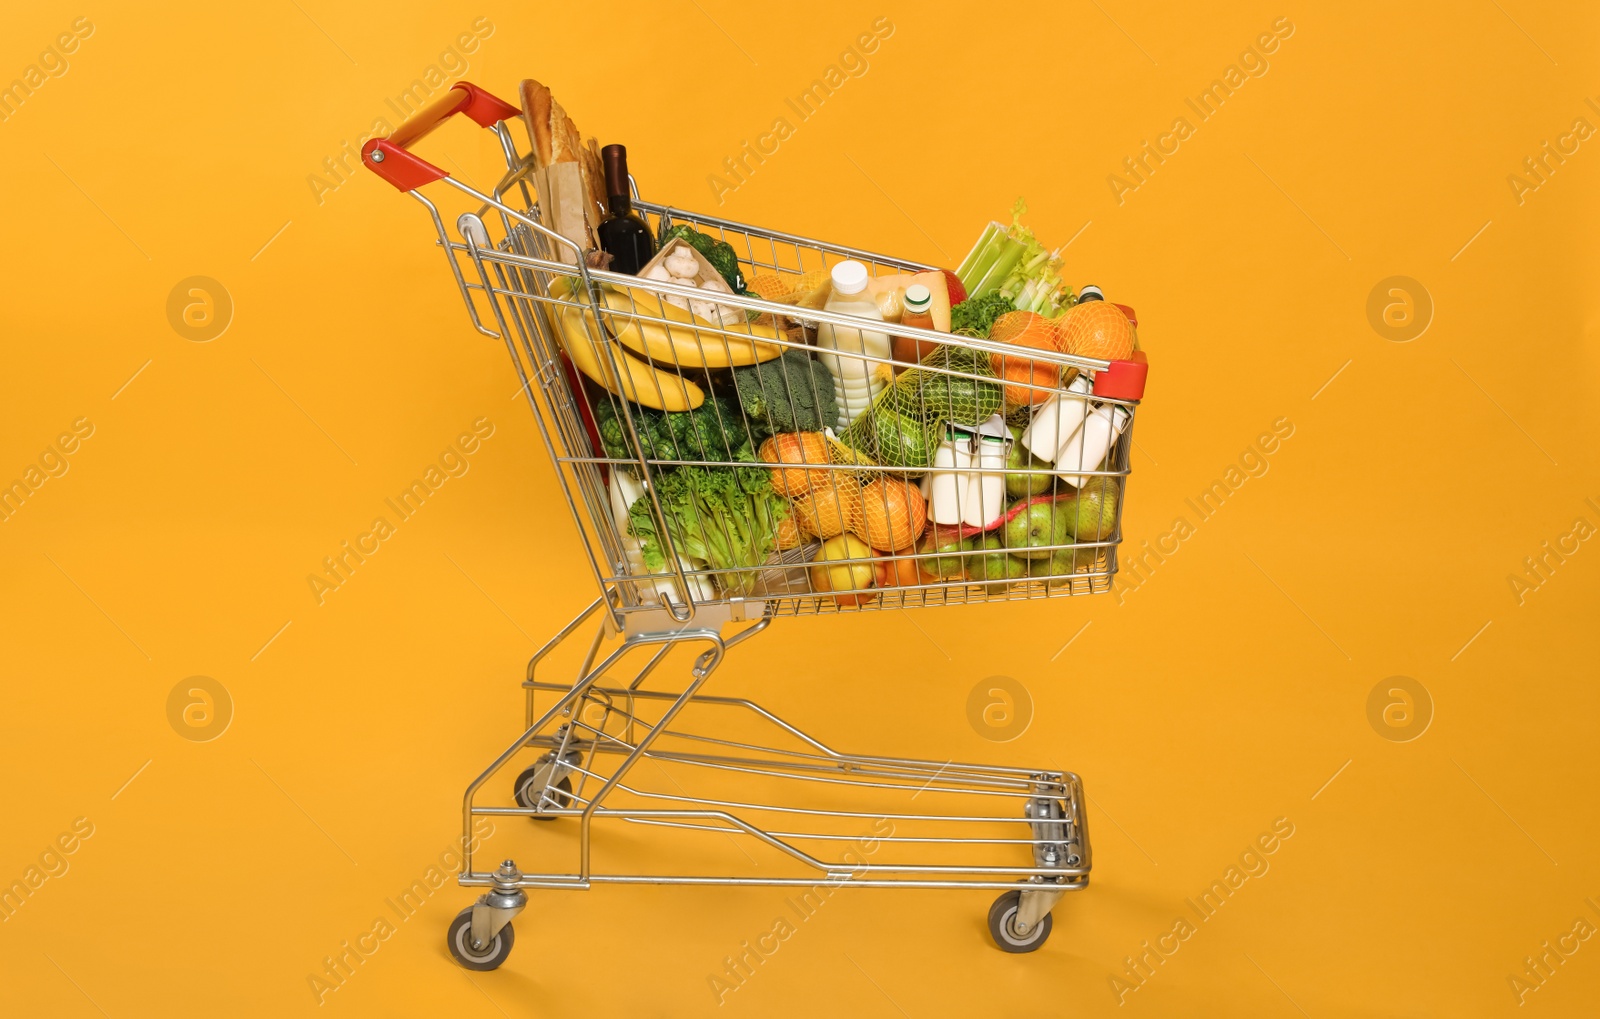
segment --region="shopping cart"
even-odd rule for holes
[[[999,890],[987,921],[997,946],[1012,953],[1036,950],[1050,934],[1051,910],[1065,893],[1086,887],[1092,859],[1079,776],[1057,769],[996,766],[840,752],[749,700],[705,695],[700,690],[728,652],[782,616],[1082,595],[1107,591],[1115,570],[1135,399],[1096,396],[1097,406],[1121,408],[1128,421],[1102,463],[1086,465],[1078,484],[1103,488],[1110,523],[1048,543],[1049,568],[1018,575],[991,569],[993,557],[889,537],[869,554],[830,555],[814,506],[807,531],[762,543],[762,561],[719,566],[688,555],[660,491],[669,471],[786,470],[768,442],[752,464],[750,450],[660,449],[649,440],[650,415],[617,390],[660,405],[663,374],[628,391],[618,333],[632,324],[684,329],[666,298],[705,298],[703,290],[588,267],[580,246],[543,225],[532,183],[532,157],[520,153],[507,123],[519,109],[463,82],[388,136],[363,145],[363,163],[425,207],[475,328],[506,345],[573,516],[599,595],[529,660],[525,682],[525,730],[466,788],[460,885],[485,890],[448,928],[448,950],[467,969],[496,969],[513,948],[512,919],[527,906],[527,889],[586,889],[602,883],[794,887],[802,906],[845,886]],[[746,272],[793,278],[854,258],[876,276],[927,271],[924,264],[640,201],[634,207],[661,232],[680,222],[733,245]],[[709,394],[726,387],[726,355],[756,341],[805,351],[817,326],[861,327],[867,320],[750,296],[724,294],[717,299],[746,313],[691,328],[708,364],[680,372]],[[1110,378],[1110,362],[927,330],[896,329],[911,338],[980,357],[926,368],[919,380],[994,384],[997,375],[1025,388],[1057,389],[1065,375]],[[456,112],[495,132],[508,172],[487,194],[410,153],[412,145]],[[869,501],[914,474],[869,455],[879,447],[829,440],[826,457],[804,459],[806,499],[845,491]],[[477,866],[475,821],[515,817],[549,822],[509,836],[542,843],[537,853],[575,857],[574,867]],[[644,832],[654,847],[689,838],[703,873],[609,873],[595,862],[597,844],[612,839],[637,853]],[[545,682],[536,669],[588,623],[595,631],[573,682]],[[667,655],[679,646],[700,648],[682,690],[642,689]],[[437,181],[467,197],[452,235],[439,206],[417,189]],[[662,567],[645,568],[636,531],[654,527]],[[611,389],[574,370],[574,344],[589,344],[590,367]],[[1005,370],[1012,364],[1049,365],[1049,384]],[[751,423],[738,401],[728,401],[731,435]],[[864,533],[906,523],[898,503]],[[613,482],[631,477],[637,495],[618,506]],[[516,776],[499,800],[485,788],[502,771]],[[918,363],[868,357],[883,374]],[[739,860],[724,860],[730,845],[752,864],[738,874]]]

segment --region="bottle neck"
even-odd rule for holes
[[[628,216],[632,214],[631,198],[627,193],[609,195],[608,204],[609,211],[612,216]]]

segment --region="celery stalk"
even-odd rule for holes
[[[956,274],[970,294],[972,285],[975,281],[985,275],[995,262],[1008,239],[1006,226],[997,222],[990,222],[984,229],[979,238],[962,262]]]
[[[1016,240],[1006,237],[1000,254],[976,280],[969,285],[965,279],[963,283],[967,288],[969,298],[984,295],[999,288],[1020,262],[1026,253],[1026,247]]]

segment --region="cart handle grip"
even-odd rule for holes
[[[464,113],[482,127],[490,128],[521,113],[520,109],[463,80],[404,122],[386,138],[370,138],[362,147],[363,164],[403,193],[448,176],[446,172],[410,152],[409,148],[455,114]]]

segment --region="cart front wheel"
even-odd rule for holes
[[[1025,953],[1034,951],[1041,947],[1050,935],[1054,918],[1049,914],[1025,933],[1018,932],[1015,925],[1021,900],[1021,891],[1006,891],[995,900],[988,913],[988,925],[992,938],[1000,949],[1009,953]]]
[[[537,764],[523,771],[517,778],[514,789],[514,799],[519,806],[526,809],[547,810],[554,806],[563,809],[570,807],[573,801],[571,795],[573,788],[570,775],[564,775],[551,786],[548,798],[544,794],[550,764]],[[547,821],[557,819],[551,815],[534,815],[530,819],[536,821]]]
[[[449,950],[458,963],[467,969],[477,971],[490,971],[498,968],[510,954],[514,941],[514,933],[511,923],[507,922],[482,950],[473,949],[471,934],[471,923],[473,908],[469,906],[458,914],[449,927],[447,933],[447,943]]]

